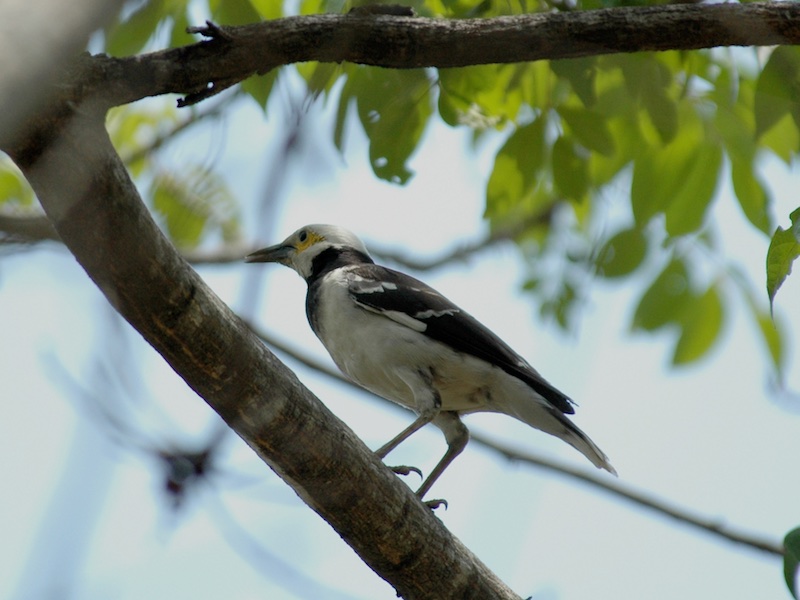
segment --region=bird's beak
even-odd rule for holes
[[[296,250],[293,246],[282,243],[259,250],[250,254],[245,257],[245,262],[249,263],[262,262],[260,263],[275,262],[282,264],[289,265],[292,253]]]

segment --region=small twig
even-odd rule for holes
[[[187,94],[182,98],[178,99],[177,104],[178,108],[183,108],[193,105],[218,94],[242,81],[243,77],[231,77],[229,78],[220,78],[209,81],[206,86],[198,90]],[[231,44],[235,39],[232,33],[207,19],[204,26],[191,26],[186,28],[187,33],[192,34],[199,34],[209,38],[205,43]]]
[[[49,219],[43,214],[33,213],[25,216],[16,216],[4,214],[0,214],[0,244],[30,244],[45,241],[62,241]]]
[[[550,460],[526,451],[506,445],[479,433],[471,433],[471,439],[481,446],[501,455],[509,460],[523,462],[582,482],[650,510],[734,543],[738,543],[763,552],[777,556],[783,556],[784,549],[781,543],[760,536],[738,531],[717,521],[694,514],[684,508],[673,505],[605,476],[597,475],[561,462]],[[250,325],[253,330],[265,343],[304,365],[321,373],[361,391],[372,395],[347,379],[336,370],[300,352],[266,332]],[[373,396],[396,408],[397,405],[377,396]]]
[[[634,489],[611,478],[597,475],[561,462],[547,459],[493,440],[479,433],[473,433],[470,438],[484,447],[499,453],[510,460],[528,463],[581,481],[611,494],[649,509],[732,542],[742,544],[774,555],[783,556],[784,552],[782,544],[759,536],[742,532],[726,527],[718,521],[691,514],[687,509],[669,504],[646,493]]]
[[[383,259],[397,264],[405,268],[417,271],[427,271],[437,269],[457,261],[462,261],[475,254],[504,241],[513,240],[532,227],[549,223],[552,216],[552,209],[544,213],[540,213],[507,226],[497,228],[482,239],[464,244],[437,258],[431,259],[416,259],[403,254],[386,249],[376,248],[370,243],[370,252]]]
[[[188,34],[197,34],[202,35],[212,40],[217,40],[227,42],[233,42],[234,36],[224,29],[210,20],[205,20],[205,26],[190,26],[185,29]]]
[[[206,99],[210,98],[219,94],[225,90],[241,82],[241,78],[237,77],[228,79],[220,79],[209,82],[206,87],[198,91],[187,94],[184,98],[177,99],[177,108],[184,108],[198,103]]]

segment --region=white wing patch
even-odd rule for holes
[[[421,333],[427,329],[427,324],[426,324],[403,312],[388,310],[390,311],[382,311],[379,313],[401,324]]]
[[[383,292],[387,290],[397,290],[397,285],[390,282],[378,281],[365,278],[358,275],[351,275],[351,281],[355,284],[351,286],[357,293],[370,294]]]
[[[415,295],[425,297],[442,298],[435,291],[411,286],[406,286],[401,289],[398,284],[393,282],[349,272],[346,277],[353,301],[360,307],[373,313],[381,315],[415,331],[422,333],[428,329],[428,324],[423,321],[436,317],[451,316],[460,312],[459,308],[453,307],[438,309],[433,308],[414,312],[410,311],[396,310],[397,297],[394,297],[394,301],[386,297],[387,307],[380,307],[384,302],[380,295],[386,292],[396,292],[407,295]],[[363,296],[364,302],[358,300],[359,295]],[[368,300],[368,296],[372,296],[372,300]],[[412,306],[419,303],[411,302]]]
[[[452,309],[436,310],[430,309],[416,313],[414,316],[417,319],[428,319],[433,317],[452,316],[460,312],[460,310],[456,308],[450,308]]]
[[[352,300],[363,309],[368,311],[388,318],[402,325],[419,332],[424,332],[427,328],[427,324],[424,323],[407,314],[400,311],[379,309],[362,303],[355,299]]]

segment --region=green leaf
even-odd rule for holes
[[[605,119],[601,114],[581,108],[572,108],[564,106],[558,108],[558,112],[569,127],[573,136],[586,148],[607,156],[615,154],[615,144],[608,127]]]
[[[332,63],[308,62],[296,64],[297,71],[303,76],[306,81],[309,92],[315,97],[321,94],[328,94],[335,83],[343,72],[340,64]]]
[[[647,239],[639,228],[630,228],[618,232],[605,243],[598,253],[595,262],[598,273],[607,278],[616,278],[628,275],[637,269],[642,262],[647,252]]]
[[[132,175],[139,176],[149,165],[153,156],[153,145],[164,139],[179,123],[178,110],[173,102],[165,99],[160,102],[152,102],[145,105],[135,104],[112,108],[107,114],[106,127],[113,143]]]
[[[241,85],[241,89],[255,100],[260,107],[266,112],[268,103],[272,89],[279,73],[279,69],[275,69],[264,75],[254,75],[243,81]]]
[[[652,123],[658,132],[663,142],[667,143],[674,139],[678,131],[679,121],[677,103],[668,96],[663,88],[654,86],[650,88],[645,88],[642,97],[646,111]]]
[[[250,3],[263,20],[269,20],[281,18],[284,15],[283,10],[283,2],[272,0],[250,0]]]
[[[714,196],[722,163],[722,150],[719,145],[708,142],[702,142],[686,158],[688,162],[684,162],[682,170],[684,178],[681,182],[665,211],[666,219],[666,231],[673,236],[682,235],[696,231],[702,227],[707,211]]]
[[[731,156],[731,175],[734,191],[740,206],[748,220],[757,228],[768,235],[773,230],[770,212],[770,199],[764,187],[759,180],[751,164],[738,160]]]
[[[723,306],[716,286],[712,286],[701,296],[694,296],[686,305],[680,316],[682,330],[677,342],[672,359],[673,365],[681,365],[696,361],[707,353],[718,338],[722,328],[723,320]]]
[[[540,313],[542,317],[555,318],[559,326],[564,330],[568,330],[571,318],[571,314],[578,297],[575,287],[570,282],[565,280],[558,292],[554,297],[542,303],[540,307]]]
[[[754,299],[748,298],[752,315],[768,351],[777,375],[779,379],[783,378],[785,367],[785,344],[780,331],[775,322],[771,317],[769,313],[760,309]]]
[[[451,126],[468,125],[476,128],[483,127],[496,127],[507,121],[516,119],[523,101],[523,83],[529,80],[529,75],[537,68],[529,65],[479,65],[462,68],[442,69],[438,70],[440,91],[438,107],[442,119]],[[537,80],[534,84],[541,83]]]
[[[187,33],[187,28],[190,24],[188,16],[185,9],[174,13],[173,14],[173,24],[170,37],[170,47],[179,47],[193,43],[197,41],[197,39],[194,35]]]
[[[595,186],[600,186],[609,182],[631,163],[644,144],[640,132],[636,115],[626,115],[607,119],[606,124],[616,149],[612,155],[604,155],[594,152],[589,159],[589,171],[591,180]]]
[[[356,68],[355,66],[345,66],[344,69],[348,71],[348,75],[345,79],[345,83],[339,96],[339,100],[337,105],[336,120],[333,135],[333,141],[336,148],[342,153],[344,152],[344,137],[350,104],[354,101],[351,91],[349,72]]]
[[[546,118],[540,117],[528,125],[517,128],[497,153],[493,169],[487,185],[487,215],[505,214],[520,204],[525,197],[530,195],[540,180],[540,174],[546,160],[545,131]]]
[[[106,52],[114,56],[129,56],[139,53],[154,33],[159,22],[166,17],[164,9],[164,0],[149,0],[123,21],[118,21],[108,32],[106,38]]]
[[[301,0],[299,8],[299,15],[320,14],[328,12],[327,9],[328,0]]]
[[[784,539],[784,546],[785,550],[784,559],[784,575],[787,586],[793,597],[797,599],[800,598],[799,591],[796,586],[797,580],[798,567],[800,564],[800,527],[788,532]]]
[[[554,183],[564,196],[579,202],[584,199],[590,185],[586,157],[579,154],[572,139],[562,135],[555,141],[552,151],[552,163]]]
[[[212,12],[212,20],[217,23],[223,25],[242,25],[260,22],[262,17],[249,0],[209,0],[209,7]]]
[[[635,97],[640,99],[645,110],[662,141],[666,144],[673,140],[679,129],[679,116],[676,102],[670,98],[669,89],[673,82],[672,70],[654,54],[638,54],[636,55],[622,55],[615,57],[622,69],[628,89]]]
[[[800,113],[800,48],[793,46],[780,46],[774,50],[759,76],[757,81],[755,99],[756,137],[759,137],[774,126],[785,116],[789,114],[794,116],[797,124]]]
[[[672,142],[661,148],[653,148],[635,157],[631,189],[631,204],[637,224],[642,228],[658,213],[665,213],[667,231],[672,236],[694,232],[701,227],[715,191],[722,159],[722,151],[719,145],[707,140],[703,127],[696,115],[687,117],[686,122]]]
[[[370,142],[369,148],[370,162],[377,177],[394,183],[403,184],[413,175],[406,164],[418,145],[432,112],[430,90],[431,84],[424,70],[392,70],[367,67],[358,67],[349,71],[348,80],[340,102],[346,102],[349,96],[355,97],[359,118]]]
[[[800,132],[796,124],[791,115],[786,114],[777,122],[778,123],[760,136],[759,141],[766,147],[770,149],[788,165],[791,165],[797,150],[800,145]]]
[[[8,158],[0,158],[0,206],[5,204],[15,206],[28,207],[33,205],[35,197],[33,191],[17,167]]]
[[[624,116],[638,123],[638,99],[636,95],[632,94],[625,79],[623,70],[618,67],[617,57],[601,57],[598,61],[598,66],[595,77],[595,85],[597,92],[597,102],[592,106],[593,110],[607,117]]]
[[[800,207],[791,213],[790,217],[792,224],[790,228],[786,229],[778,227],[772,238],[767,254],[767,288],[771,309],[772,309],[775,296],[780,287],[791,272],[793,262],[800,254]]]
[[[684,262],[679,259],[673,259],[653,282],[641,298],[635,311],[631,327],[634,330],[654,331],[671,323],[680,324],[680,316],[687,302],[691,301],[692,297],[689,285],[688,273]]]
[[[168,173],[157,174],[151,186],[153,210],[162,217],[169,236],[179,248],[194,248],[201,242],[203,235],[216,230],[226,242],[240,239],[240,230],[238,208],[234,198],[221,178],[209,170],[199,167],[190,166],[184,168],[180,174]]]
[[[550,61],[550,67],[556,75],[569,81],[573,90],[585,107],[590,108],[596,103],[597,97],[595,85],[597,58],[591,57],[589,58],[584,58],[557,60]]]
[[[728,154],[732,159],[741,162],[752,162],[756,154],[757,145],[754,136],[754,120],[752,109],[741,105],[737,105],[731,108],[718,105],[714,115],[714,126],[722,139]]]
[[[782,381],[785,367],[785,345],[780,328],[772,318],[769,311],[763,309],[761,303],[762,297],[754,289],[752,281],[739,267],[729,266],[730,280],[736,284],[745,300],[751,316],[764,343],[772,361],[778,381]]]

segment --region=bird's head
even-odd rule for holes
[[[352,249],[364,255],[369,256],[366,248],[361,240],[350,231],[334,225],[317,224],[304,226],[293,233],[279,244],[261,249],[246,256],[245,261],[250,263],[259,262],[276,262],[291,268],[306,280],[312,274],[314,258],[326,250],[332,248],[347,248]]]

